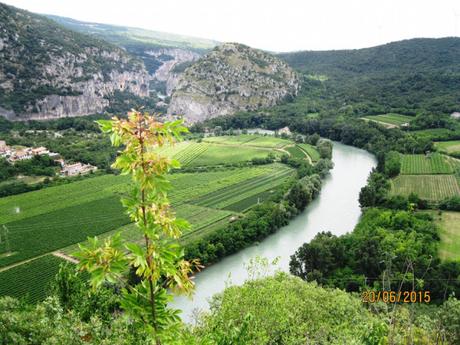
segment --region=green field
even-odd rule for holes
[[[435,141],[440,141],[453,140],[457,139],[460,134],[460,130],[452,130],[444,128],[434,128],[430,129],[427,129],[411,131],[411,133],[416,135],[418,137]]]
[[[298,146],[308,154],[314,164],[315,163],[321,158],[319,153],[315,147],[309,144],[298,144]]]
[[[286,151],[288,151],[291,157],[299,159],[303,159],[307,157],[308,156],[309,158],[309,156],[304,150],[299,147],[299,145],[294,145],[296,146],[290,146],[285,148]]]
[[[21,296],[29,291],[36,291],[36,295],[29,297],[34,301],[41,298],[50,279],[57,271],[58,264],[63,260],[50,254],[57,251],[70,254],[78,250],[78,243],[84,242],[88,236],[106,237],[120,230],[124,239],[141,242],[142,237],[126,215],[120,201],[121,196],[129,191],[130,176],[104,175],[0,199],[0,226],[2,238],[0,242],[0,278],[4,285],[0,287],[0,296],[6,294]],[[267,136],[248,135],[206,138],[203,142],[183,142],[171,147],[161,148],[160,153],[179,160],[184,166],[202,167],[213,166],[198,173],[175,173],[169,176],[172,188],[170,198],[178,217],[189,220],[191,227],[184,233],[183,244],[223,228],[232,220],[242,216],[247,210],[271,197],[277,188],[293,175],[294,170],[280,163],[264,165],[237,167],[223,167],[229,163],[238,163],[266,157],[271,153],[281,156],[285,147],[290,148],[290,155],[307,158],[306,153],[291,141]],[[28,288],[24,280],[34,282]],[[312,155],[317,154],[313,147],[309,149]],[[11,278],[19,275],[26,278]],[[8,232],[5,238],[5,228]]]
[[[414,119],[414,117],[403,115],[393,113],[390,113],[386,114],[369,116],[365,116],[364,118],[370,120],[378,122],[385,124],[396,126],[400,126],[406,123],[408,123]]]
[[[453,141],[434,142],[436,148],[441,152],[448,153],[446,154],[460,153],[460,140],[457,140]]]
[[[129,223],[130,221],[125,213],[118,196],[112,196],[106,198],[82,203],[78,205],[71,206],[11,222],[4,224],[7,228],[9,232],[9,239],[11,255],[0,257],[0,267],[2,267],[46,253],[53,251],[77,242],[83,241],[89,236],[94,236],[100,234]]]
[[[279,156],[283,153],[279,149],[287,145],[292,145],[291,141],[270,136],[248,135],[240,135],[238,136],[221,136],[204,138],[202,142],[195,142],[191,141],[179,143],[173,146],[165,147],[157,151],[162,154],[178,160],[182,166],[187,167],[187,166],[196,167],[214,165],[230,164],[250,161],[254,158],[265,158],[272,152],[275,156]]]
[[[46,289],[54,278],[58,271],[60,264],[64,262],[63,260],[52,255],[47,255],[36,259],[2,272],[0,272],[0,296],[7,295],[18,298],[23,298],[28,302],[35,302],[43,299],[46,295]]]
[[[287,145],[292,144],[292,142],[286,139],[283,139],[271,136],[249,135],[240,135],[238,136],[231,136],[209,137],[205,138],[204,141],[210,143],[216,143],[230,145],[239,145],[259,147],[270,148],[281,148]]]
[[[450,212],[444,211],[440,214],[435,214],[433,215],[436,222],[440,227],[440,233],[441,241],[439,250],[439,254],[442,260],[460,260],[460,212]]]
[[[431,201],[439,201],[445,198],[454,196],[460,194],[460,188],[454,175],[401,175],[392,180],[392,195],[400,195],[407,196],[413,193],[417,194],[420,198]]]
[[[410,155],[401,155],[401,174],[413,175],[420,174],[426,175],[427,174],[452,174],[453,172],[452,167],[443,155],[436,153],[425,155],[422,154]]]

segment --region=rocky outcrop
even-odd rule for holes
[[[267,53],[236,43],[226,43],[216,48],[191,66],[180,76],[174,89],[168,111],[169,115],[183,115],[188,124],[219,116],[231,114],[237,111],[254,110],[263,107],[269,107],[277,104],[287,97],[296,95],[300,86],[298,75],[286,63]]]
[[[12,120],[47,119],[71,116],[80,116],[102,112],[109,104],[109,97],[118,91],[125,91],[136,96],[145,97],[149,95],[149,86],[150,77],[146,70],[142,61],[131,56],[122,49],[106,42],[65,29],[47,18],[0,4],[0,87],[0,115]]]
[[[194,51],[177,48],[161,48],[159,49],[146,51],[145,53],[160,60],[162,56],[164,57],[168,57],[168,59],[163,59],[161,66],[154,72],[153,79],[166,83],[166,94],[170,96],[178,81],[180,75],[183,71],[180,67],[180,65],[193,62],[199,59],[201,55]]]

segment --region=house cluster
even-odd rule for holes
[[[59,154],[54,152],[50,152],[46,147],[24,148],[16,148],[8,146],[4,140],[0,140],[0,156],[7,159],[10,163],[14,163],[18,161],[30,159],[37,155],[47,155],[52,158],[56,159],[59,158]]]
[[[61,176],[70,176],[83,175],[91,172],[95,172],[98,168],[89,164],[83,164],[79,162],[71,164],[66,164],[63,159],[59,160],[59,161],[61,165],[61,170],[60,172]]]
[[[75,176],[81,174],[86,174],[97,170],[97,167],[93,166],[89,164],[83,164],[79,162],[71,164],[67,164],[62,158],[61,160],[59,153],[51,152],[45,147],[23,148],[19,148],[19,149],[8,146],[4,140],[0,140],[0,157],[6,158],[10,163],[14,163],[18,161],[30,159],[38,155],[47,155],[55,161],[59,163],[61,167],[61,171],[60,172],[61,176]]]

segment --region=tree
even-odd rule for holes
[[[94,289],[106,282],[123,284],[121,306],[137,323],[141,323],[149,329],[157,345],[174,338],[177,333],[179,318],[179,311],[168,308],[168,303],[172,298],[171,292],[191,294],[194,285],[190,277],[192,270],[200,267],[195,260],[188,262],[183,259],[183,251],[175,241],[188,226],[187,222],[176,218],[171,208],[166,194],[171,185],[165,176],[171,168],[179,168],[179,163],[161,155],[154,150],[166,144],[174,144],[187,129],[181,125],[181,121],[161,123],[152,116],[132,110],[126,120],[115,117],[111,120],[103,120],[98,122],[103,132],[109,134],[113,146],[123,145],[123,149],[112,166],[125,174],[131,174],[133,186],[130,196],[121,200],[128,214],[144,238],[144,246],[131,242],[123,243],[120,233],[107,239],[102,244],[97,238],[89,239],[89,246],[80,246],[80,251],[76,256],[80,259],[79,268],[91,272],[91,283]],[[141,281],[135,286],[127,285],[122,278],[128,272],[130,267],[134,267]]]
[[[385,163],[385,167],[384,169],[386,175],[391,178],[396,176],[399,175],[401,168],[401,160],[399,152],[391,151],[386,155]]]

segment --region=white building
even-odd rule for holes
[[[460,112],[453,112],[450,116],[452,117],[450,118],[459,119],[460,119]]]
[[[97,167],[87,164],[86,165],[79,162],[74,164],[64,165],[64,166],[61,171],[61,175],[66,176],[73,176],[86,174],[97,170]]]
[[[285,126],[287,127],[282,128],[278,130],[278,134],[280,135],[282,134],[291,135],[291,131],[290,131],[289,127]]]

